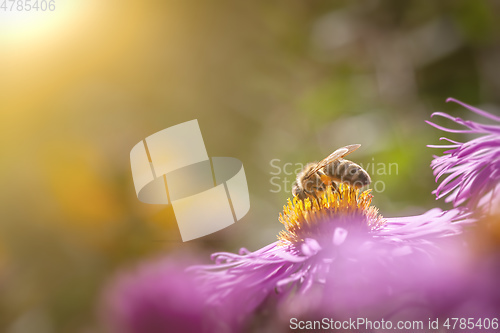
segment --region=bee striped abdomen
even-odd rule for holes
[[[355,163],[344,159],[340,159],[325,167],[323,170],[326,174],[335,180],[341,182],[349,183],[349,184],[357,186],[362,186],[370,184],[371,180],[368,174],[365,170]]]

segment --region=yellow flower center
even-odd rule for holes
[[[308,198],[303,201],[295,197],[288,201],[279,217],[279,221],[284,225],[286,230],[281,231],[278,236],[279,244],[284,245],[291,243],[296,244],[304,241],[305,238],[318,238],[318,232],[322,232],[320,226],[330,223],[335,227],[341,226],[347,228],[355,221],[361,222],[361,227],[366,229],[367,232],[379,229],[386,223],[381,215],[379,215],[376,207],[370,206],[373,196],[370,194],[371,190],[367,190],[360,193],[360,190],[345,184],[340,184],[337,191],[329,188],[319,196],[318,200],[312,200]]]

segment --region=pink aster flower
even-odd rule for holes
[[[328,191],[316,201],[294,199],[285,206],[280,218],[286,229],[278,236],[280,240],[252,253],[243,248],[239,254],[227,253],[214,253],[215,265],[195,266],[190,269],[198,272],[202,288],[210,292],[209,304],[234,311],[228,326],[241,328],[249,325],[251,316],[266,299],[273,298],[282,305],[281,317],[293,314],[319,313],[320,309],[334,310],[337,315],[352,315],[362,308],[381,308],[381,301],[391,301],[402,290],[414,287],[415,281],[429,274],[436,265],[433,257],[442,253],[438,244],[441,238],[459,234],[463,224],[469,222],[468,215],[459,209],[444,211],[433,209],[421,215],[401,218],[384,218],[379,215],[377,209],[371,206],[371,196],[368,191],[362,192],[343,184],[337,192]]]
[[[447,148],[443,156],[436,156],[431,164],[437,182],[439,178],[444,177],[434,192],[438,199],[445,197],[445,202],[452,202],[455,207],[465,205],[470,209],[480,208],[483,212],[497,208],[498,204],[497,198],[500,193],[499,187],[500,177],[500,117],[494,115],[454,99],[450,98],[446,101],[452,101],[483,117],[490,124],[485,124],[454,117],[442,112],[437,112],[431,115],[446,118],[465,128],[459,129],[446,128],[429,121],[426,122],[438,129],[451,133],[464,133],[480,135],[478,137],[466,142],[458,142],[444,137],[440,138],[450,143],[445,145],[428,145],[434,148]]]

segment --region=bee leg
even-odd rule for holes
[[[319,198],[317,196],[315,191],[311,191],[309,192],[308,190],[307,195],[308,195],[310,199],[315,199],[313,200],[319,201]]]
[[[300,200],[304,201],[307,197],[307,193],[306,195],[305,191],[299,191],[298,195],[297,196]]]
[[[322,184],[320,185],[325,186],[329,186],[332,181],[330,177],[325,174],[321,171],[317,173],[320,175],[320,179]]]
[[[337,183],[332,181],[331,183],[332,191],[334,192],[338,192],[338,187]]]

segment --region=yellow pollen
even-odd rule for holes
[[[318,225],[331,222],[340,227],[344,223],[348,223],[353,221],[353,217],[366,222],[363,226],[369,231],[380,229],[385,223],[383,217],[379,215],[376,207],[370,206],[373,196],[370,194],[371,190],[367,190],[360,193],[360,190],[345,184],[339,184],[338,192],[329,187],[326,191],[319,195],[318,200],[312,200],[308,198],[303,201],[295,197],[287,202],[279,216],[279,221],[284,225],[286,230],[281,231],[278,236],[279,244],[284,245],[290,242],[296,244],[309,237],[315,239],[318,235]]]

